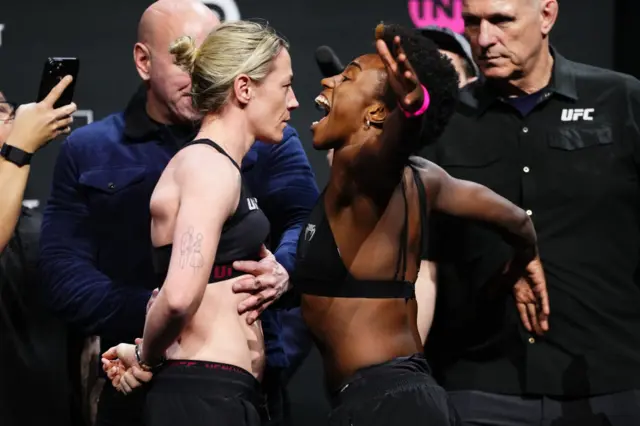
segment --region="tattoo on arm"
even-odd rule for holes
[[[189,227],[187,231],[182,235],[181,242],[180,268],[183,269],[188,266],[192,266],[194,274],[203,266],[204,260],[201,252],[203,236],[200,232],[194,238],[194,231],[193,227]]]
[[[187,263],[190,255],[190,250],[193,231],[193,227],[190,227],[187,232],[182,235],[181,242],[181,249],[180,266],[183,270]]]

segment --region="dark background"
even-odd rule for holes
[[[27,102],[35,99],[44,61],[48,56],[74,56],[80,58],[81,64],[75,100],[84,115],[75,121],[81,126],[92,119],[97,120],[122,108],[138,85],[138,78],[132,62],[132,48],[135,41],[137,22],[142,12],[152,2],[141,0],[20,0],[1,0],[0,6],[0,88],[11,101]],[[459,25],[459,0],[235,0],[242,19],[264,18],[290,40],[295,78],[294,88],[301,105],[293,114],[292,123],[299,132],[320,185],[325,184],[329,173],[324,154],[310,148],[309,126],[319,115],[312,102],[320,89],[320,74],[314,61],[314,49],[323,44],[331,46],[345,63],[354,57],[373,50],[373,33],[376,24],[381,21],[412,25],[430,24],[433,9],[449,8],[455,13],[450,18],[440,9],[438,22]],[[640,14],[640,3],[636,0],[559,0],[561,14],[550,39],[560,52],[570,59],[598,66],[615,69],[638,75],[640,70],[635,41],[640,39],[640,31],[634,21]],[[322,389],[321,366],[315,351],[290,384],[293,415],[299,425],[322,424],[322,417],[327,407]],[[44,202],[49,192],[50,176],[59,145],[55,142],[50,144],[36,157],[26,197]],[[231,18],[235,17],[232,0],[209,0],[211,7],[218,10],[226,10]],[[411,6],[416,13],[410,16]]]

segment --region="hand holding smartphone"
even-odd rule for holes
[[[51,91],[65,76],[69,75],[73,77],[72,81],[65,89],[53,106],[55,109],[72,103],[79,70],[79,59],[73,58],[49,57],[45,62],[38,93],[37,102],[44,100]]]

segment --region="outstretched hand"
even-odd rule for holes
[[[424,93],[415,71],[410,63],[402,46],[400,37],[396,36],[393,41],[393,46],[388,46],[383,37],[385,29],[383,24],[379,24],[376,28],[376,45],[377,51],[385,66],[388,76],[388,80],[398,99],[403,109],[410,113],[418,111],[422,106],[424,102]]]

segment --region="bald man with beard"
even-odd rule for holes
[[[155,276],[151,256],[149,199],[161,173],[171,158],[184,143],[193,139],[198,129],[199,114],[194,110],[190,96],[191,82],[188,74],[174,63],[169,51],[169,44],[180,36],[190,35],[200,44],[219,21],[215,14],[199,0],[161,0],[152,4],[143,14],[138,27],[138,40],[133,49],[134,63],[143,83],[123,112],[117,113],[74,131],[62,145],[55,169],[51,195],[44,215],[41,240],[41,270],[48,301],[53,309],[84,336],[99,335],[101,352],[121,342],[133,341],[142,335],[146,311],[153,300],[152,295],[164,277]],[[252,274],[254,278],[238,282],[233,291],[252,294],[238,308],[239,313],[248,312],[251,320],[261,316],[265,338],[267,365],[263,385],[269,396],[263,413],[274,424],[280,424],[284,383],[309,350],[311,343],[297,308],[289,309],[281,303],[269,306],[289,289],[289,274],[293,267],[297,240],[303,220],[308,216],[318,196],[314,177],[296,131],[287,125],[280,145],[254,144],[242,163],[243,178],[271,223],[271,250],[274,255],[257,262],[249,261],[235,268]],[[104,386],[98,402],[97,425],[141,425],[145,387],[127,395],[120,394],[111,386]]]

